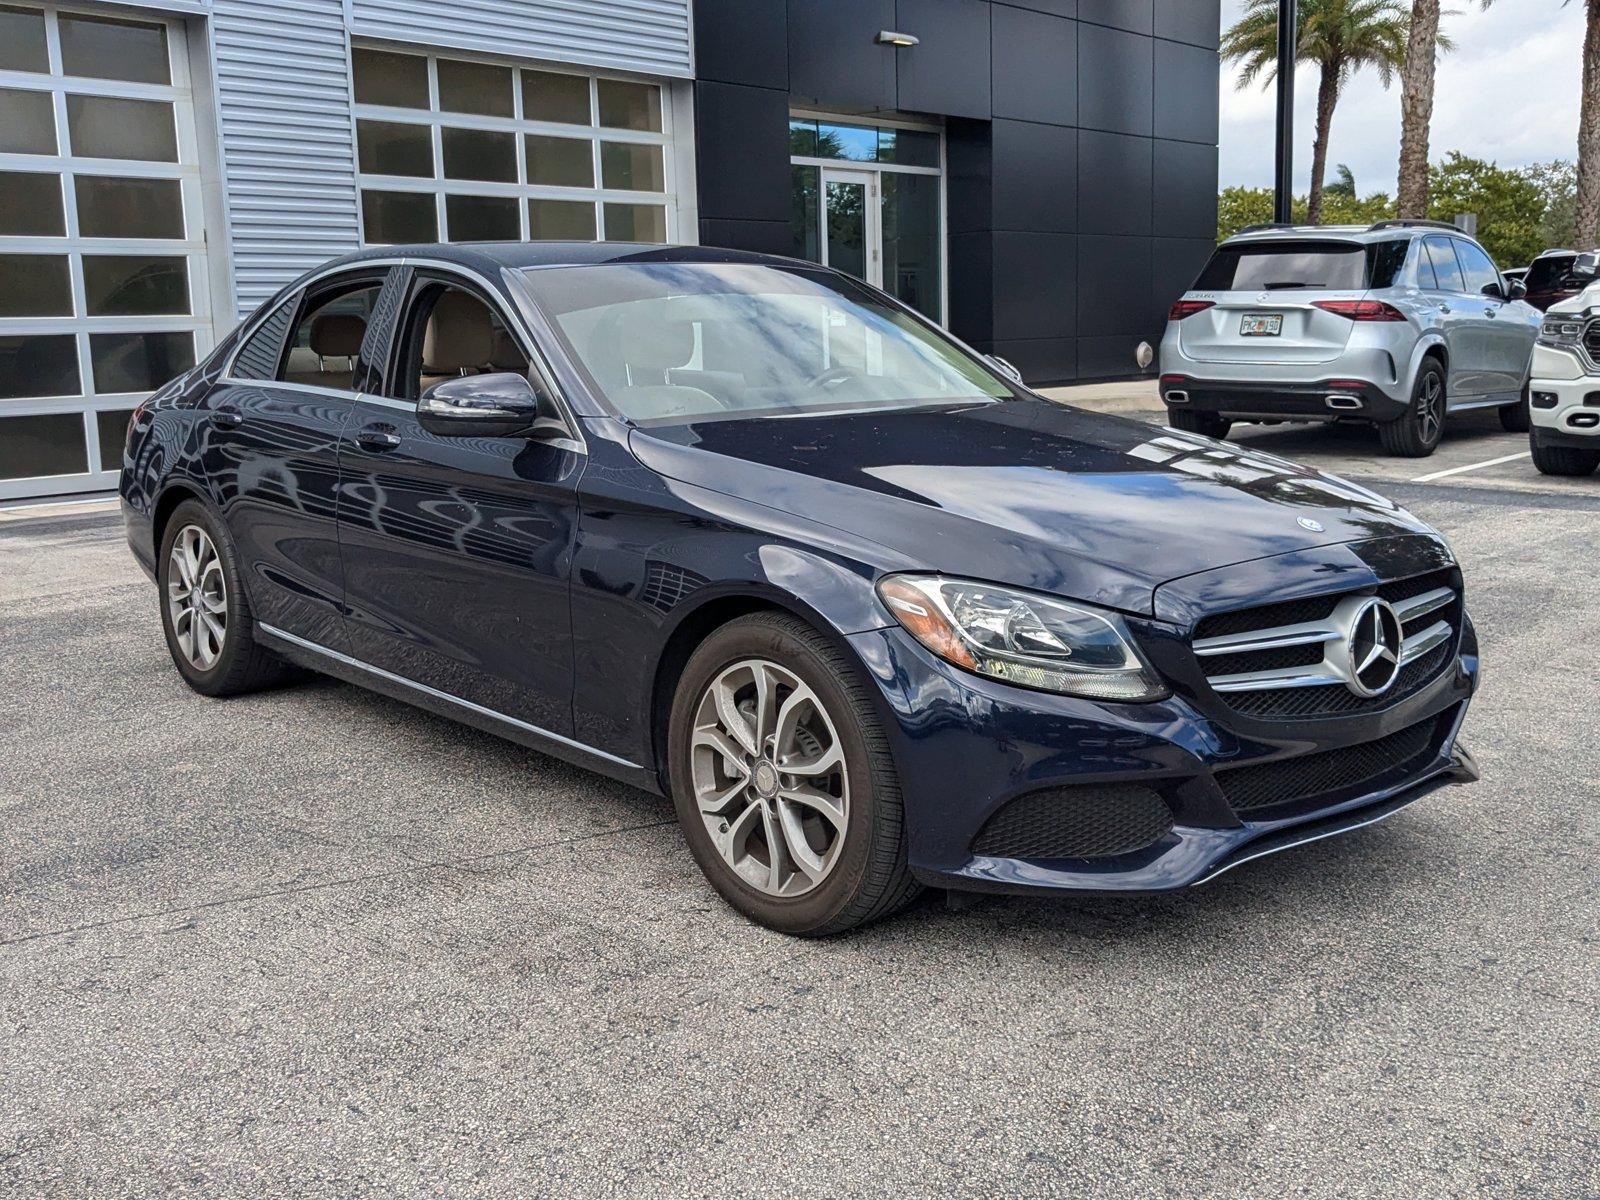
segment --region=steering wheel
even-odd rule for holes
[[[836,365],[817,374],[807,381],[806,388],[811,389],[817,389],[831,387],[851,379],[860,377],[862,373],[853,367],[842,365]]]

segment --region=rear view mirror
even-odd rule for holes
[[[417,404],[418,419],[423,428],[438,436],[469,436],[490,437],[531,436],[553,427],[565,428],[550,402],[543,398],[526,377],[511,371],[448,379],[427,389]]]

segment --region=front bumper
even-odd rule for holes
[[[911,870],[925,885],[968,891],[1163,891],[1199,884],[1250,859],[1370,824],[1449,784],[1471,782],[1478,772],[1455,739],[1479,674],[1475,641],[1467,630],[1456,659],[1430,683],[1381,711],[1332,721],[1260,723],[1218,721],[1181,693],[1151,704],[1106,704],[1020,689],[962,672],[941,662],[897,627],[856,634],[850,639],[880,688],[904,797]],[[1159,792],[1173,818],[1170,829],[1152,843],[1125,854],[1075,858],[992,857],[973,850],[988,821],[1017,798],[1054,789],[1130,783]],[[1438,732],[1423,758],[1369,786],[1236,813],[1213,772],[1374,741],[1436,720]]]
[[[1600,445],[1600,375],[1590,375],[1577,355],[1541,344],[1535,350],[1529,387],[1530,404],[1529,410],[1535,438],[1546,445],[1592,448]]]

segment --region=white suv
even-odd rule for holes
[[[1573,476],[1590,474],[1600,465],[1600,281],[1594,281],[1575,297],[1553,304],[1546,313],[1533,354],[1530,384],[1530,442],[1534,464],[1544,474]],[[1600,268],[1600,255],[1589,253],[1580,255],[1570,270],[1572,276],[1594,280]]]
[[[1173,305],[1160,352],[1160,390],[1174,427],[1221,438],[1235,420],[1361,421],[1376,425],[1385,448],[1394,455],[1421,456],[1434,452],[1448,415],[1470,408],[1497,407],[1508,431],[1527,429],[1523,395],[1540,313],[1522,300],[1522,284],[1507,284],[1481,245],[1451,226],[1436,222],[1389,220],[1368,226],[1260,226],[1242,231],[1219,246],[1190,291]]]

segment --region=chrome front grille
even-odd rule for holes
[[[1583,346],[1588,357],[1592,363],[1600,364],[1600,317],[1592,317],[1585,323],[1582,339]]]
[[[1209,686],[1229,706],[1254,716],[1300,719],[1384,707],[1432,679],[1447,660],[1459,632],[1461,605],[1455,572],[1445,571],[1391,582],[1357,592],[1333,594],[1209,617],[1199,624],[1192,647]]]

